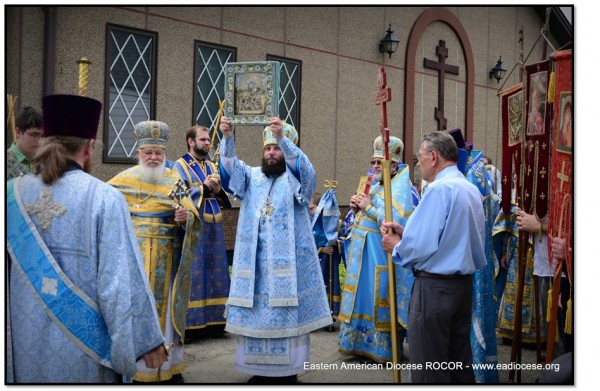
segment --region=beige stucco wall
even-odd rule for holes
[[[157,95],[157,119],[168,123],[172,129],[168,157],[173,160],[185,152],[184,132],[192,124],[194,41],[199,40],[237,47],[237,61],[262,61],[270,54],[302,60],[301,147],[314,163],[319,179],[317,190],[324,191],[322,180],[337,179],[340,184],[337,193],[340,204],[346,205],[358,182],[358,176],[367,172],[372,140],[378,135],[379,107],[374,104],[378,69],[385,65],[393,100],[388,105],[390,131],[397,136],[403,135],[405,53],[412,25],[426,7],[73,7],[57,7],[56,93],[77,93],[77,60],[85,56],[90,60],[89,95],[102,101],[105,93],[106,23],[158,32]],[[447,7],[460,21],[467,32],[474,56],[475,72],[474,144],[485,151],[500,164],[498,84],[488,76],[500,55],[509,73],[519,58],[519,27],[524,29],[524,55],[531,54],[526,63],[541,60],[542,48],[538,39],[541,23],[533,10],[527,7]],[[459,76],[448,75],[445,84],[445,113],[449,129],[465,126],[465,60],[458,37],[446,23],[435,22],[426,29],[419,41],[416,62],[414,109],[414,151],[418,149],[420,137],[437,128],[432,109],[437,105],[438,75],[436,71],[423,68],[423,58],[437,60],[435,48],[441,38],[445,40],[448,53],[446,63],[459,66]],[[6,7],[7,38],[6,57],[7,92],[20,96],[20,104],[39,105],[42,96],[44,15],[41,7]],[[238,127],[236,134],[239,155],[251,165],[259,164],[261,145],[260,127]],[[390,58],[377,50],[390,22],[400,41],[399,50]],[[100,149],[94,158],[96,176],[105,181],[128,166],[123,164],[103,164]],[[517,69],[506,79],[506,88],[519,81],[519,75]],[[105,124],[101,123],[100,140]]]

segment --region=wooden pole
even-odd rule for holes
[[[11,131],[12,139],[13,142],[16,141],[16,136],[15,117],[15,113],[14,111],[18,97],[8,94],[7,95],[8,114],[7,121],[7,125]]]
[[[534,309],[535,319],[536,335],[535,339],[536,345],[536,362],[541,363],[541,330],[540,313],[544,312],[540,310],[541,301],[540,296],[540,284],[538,276],[533,275],[534,289]]]
[[[528,245],[529,233],[520,230],[518,240],[518,250],[519,252],[517,262],[517,296],[515,305],[513,337],[511,349],[511,362],[517,362],[517,356],[520,361],[521,353],[522,325],[522,305],[525,275],[528,252]],[[524,183],[525,175],[525,163],[521,162],[519,169],[519,185],[520,197],[517,198],[517,204],[520,208],[525,206],[520,204],[525,198],[525,187]],[[514,383],[515,369],[509,370],[509,383]],[[526,152],[526,142],[521,142],[521,157],[525,156]],[[523,140],[525,140],[525,126],[522,126],[521,135]],[[517,382],[520,382],[521,374],[520,369],[517,374]]]
[[[214,140],[219,128],[221,118],[223,114],[223,110],[225,101],[223,100],[219,102],[219,110],[216,121],[215,122],[213,133],[211,140],[211,147],[215,148],[214,147]]]
[[[387,253],[388,275],[388,299],[390,311],[391,338],[392,346],[392,358],[393,368],[392,370],[394,383],[401,383],[401,373],[398,367],[399,360],[398,329],[396,297],[395,264],[394,265],[391,253]],[[389,222],[393,221],[391,191],[391,161],[387,155],[382,165],[383,171],[382,176],[383,180],[385,208],[385,220]],[[387,233],[392,234],[391,229]],[[386,148],[387,150],[387,141]]]
[[[554,343],[557,330],[557,320],[558,302],[560,297],[561,287],[562,261],[557,263],[561,264],[555,270],[555,274],[553,279],[552,294],[552,298],[550,314],[550,319],[546,344],[546,359],[545,363],[548,364],[552,362]]]
[[[76,62],[79,64],[78,81],[78,94],[81,96],[87,96],[88,92],[89,76],[89,66],[91,63],[86,57],[82,57],[81,59]]]
[[[218,174],[219,162],[219,146],[215,147],[214,142],[216,136],[218,132],[220,121],[223,115],[224,103],[226,102],[223,100],[219,102],[219,111],[214,125],[213,134],[211,140],[210,149],[215,152],[212,156],[214,157],[214,162],[217,168],[217,172],[214,174]]]
[[[381,106],[381,118],[380,129],[384,147],[384,158],[382,162],[382,178],[384,191],[385,221],[389,222],[393,221],[391,191],[391,161],[389,155],[389,130],[387,126],[387,113],[386,102],[391,101],[391,89],[386,87],[386,75],[385,70],[382,66],[378,76],[379,90],[376,94],[376,104]],[[399,366],[398,325],[397,317],[396,296],[395,267],[391,253],[387,253],[388,275],[388,301],[390,310],[391,340],[391,345],[393,369],[392,370],[394,383],[401,383],[401,373]],[[390,228],[388,233],[393,234]]]

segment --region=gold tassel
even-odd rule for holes
[[[565,325],[564,332],[571,335],[572,333],[572,287],[571,289],[571,295],[567,303],[567,308],[565,318]]]
[[[548,88],[547,99],[548,103],[554,103],[555,87],[555,73],[553,70],[550,75],[550,79],[548,84]]]
[[[552,289],[551,287],[548,291],[547,304],[547,308],[546,321],[548,324],[551,320],[551,316],[552,300]]]

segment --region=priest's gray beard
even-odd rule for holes
[[[140,157],[138,157],[138,162],[140,166],[141,170],[141,179],[145,182],[154,184],[158,182],[164,175],[166,168],[166,157],[160,165],[156,167],[152,168],[145,165]]]
[[[372,179],[374,181],[379,183],[383,183],[382,178],[383,180],[383,172],[381,172],[373,174]],[[392,169],[391,172],[391,177],[393,178],[397,172],[396,170]]]

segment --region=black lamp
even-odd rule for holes
[[[381,53],[385,52],[389,54],[389,59],[391,56],[397,49],[398,45],[400,41],[395,35],[393,30],[391,30],[391,24],[390,24],[385,36],[379,43],[379,50]]]
[[[491,79],[493,78],[497,80],[497,84],[503,78],[506,72],[502,65],[501,56],[500,56],[499,60],[498,60],[496,65],[491,69],[489,74]]]

